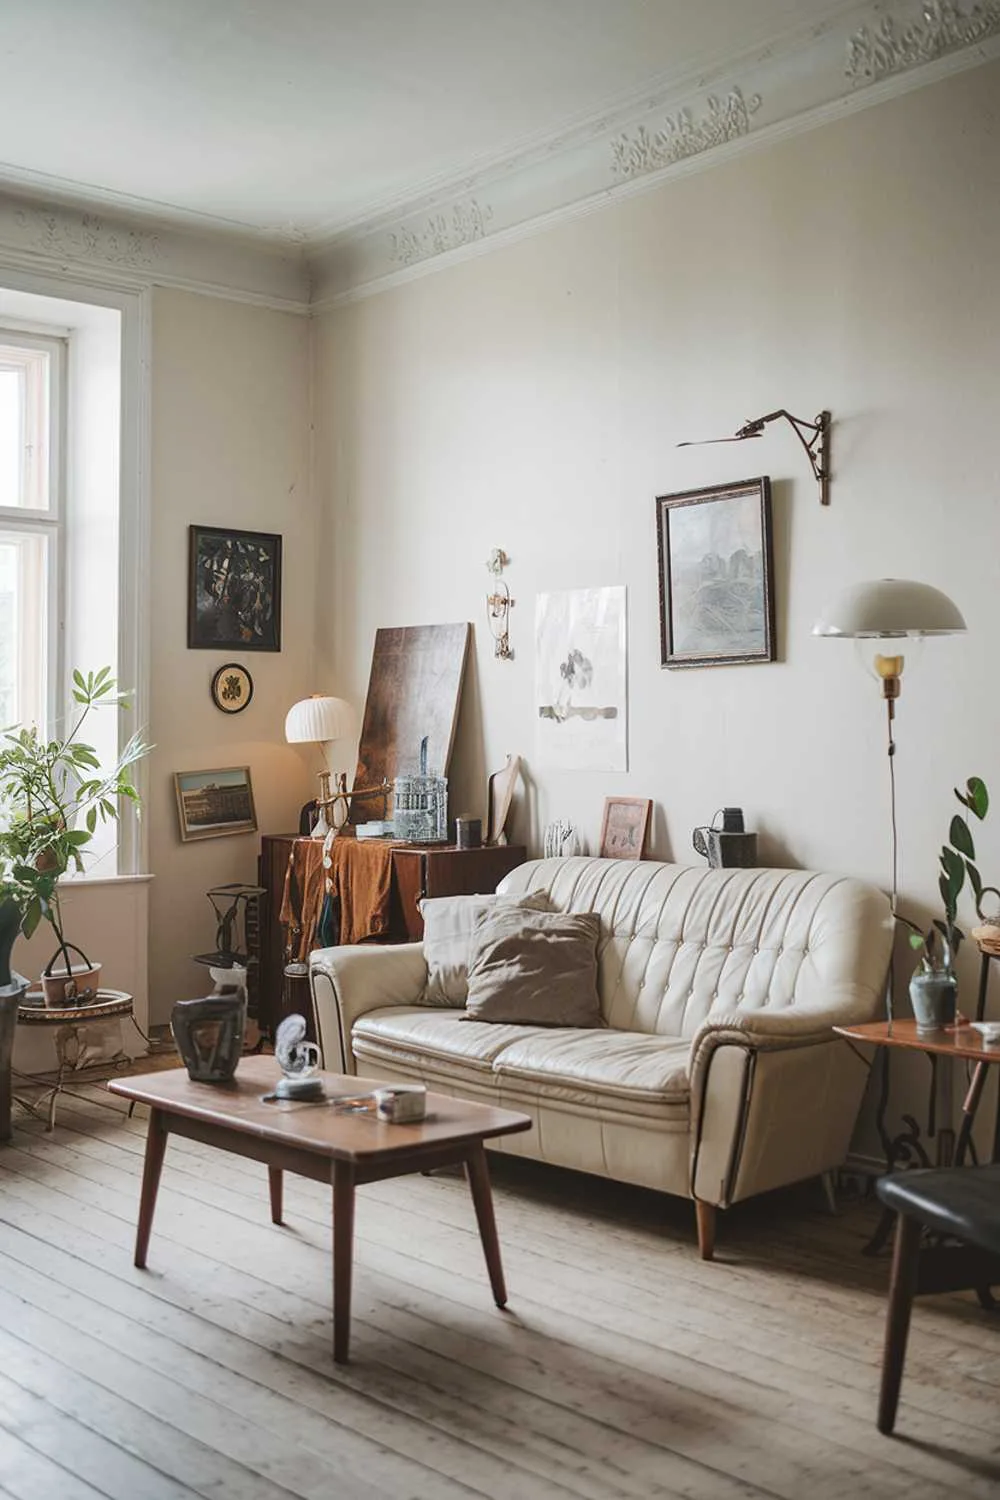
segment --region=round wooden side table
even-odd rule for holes
[[[57,1070],[54,1082],[44,1084],[40,1098],[29,1100],[15,1093],[11,1096],[17,1104],[37,1118],[46,1120],[46,1131],[53,1131],[58,1095],[66,1092],[65,1083],[66,1074],[75,1070],[81,1042],[81,1032],[88,1026],[114,1019],[129,1019],[142,1037],[142,1031],[135,1019],[133,996],[123,991],[101,988],[92,1002],[82,1005],[54,1008],[46,1007],[41,991],[29,991],[22,1000],[18,1009],[17,1024],[35,1027],[56,1028],[54,1040],[57,1060]],[[122,1045],[117,1053],[102,1060],[109,1063],[126,1062],[128,1055]],[[12,1070],[13,1076],[23,1083],[36,1081],[34,1076]]]

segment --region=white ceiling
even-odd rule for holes
[[[715,70],[741,55],[853,9],[848,0],[3,0],[0,4],[0,184],[74,200],[119,203],[169,221],[196,215],[280,237],[318,240],[507,160],[637,101],[657,86]]]

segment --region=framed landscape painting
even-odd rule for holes
[[[174,773],[181,840],[188,841],[256,831],[257,826],[249,766]]]
[[[276,652],[281,650],[281,535],[192,525],[189,529],[188,648]]]
[[[661,665],[671,668],[775,661],[774,590],[770,482],[766,476],[736,483],[656,498],[658,540]]]

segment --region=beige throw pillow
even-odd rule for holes
[[[603,1024],[597,987],[597,948],[600,931],[600,918],[594,913],[529,912],[510,910],[484,914],[474,935],[469,958],[467,1010],[464,1019],[540,1026],[594,1028]]]
[[[497,909],[549,910],[549,901],[544,891],[523,895],[463,895],[423,899],[419,906],[424,923],[423,948],[428,967],[428,977],[420,1003],[431,1005],[464,1007],[467,994],[467,972],[470,944],[479,919]]]

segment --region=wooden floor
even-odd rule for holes
[[[168,1149],[147,1273],[130,1265],[145,1123],[96,1086],[61,1104],[56,1133],[19,1121],[13,1145],[0,1149],[0,1492],[24,1500],[104,1496],[148,1500],[198,1495],[215,1500],[496,1497],[501,1500],[543,1497],[835,1500],[869,1497],[996,1497],[1000,1492],[1000,1327],[963,1296],[918,1303],[896,1439],[880,1438],[873,1426],[887,1266],[859,1254],[874,1217],[869,1204],[829,1217],[817,1183],[759,1201],[723,1217],[716,1263],[696,1259],[691,1205],[524,1163],[497,1161],[493,1177],[511,1301],[506,1314],[493,1308],[466,1186],[459,1176],[399,1179],[360,1191],[352,1366],[331,1364],[329,1197],[317,1184],[286,1178],[286,1229],[270,1226],[264,1169],[174,1138]]]

